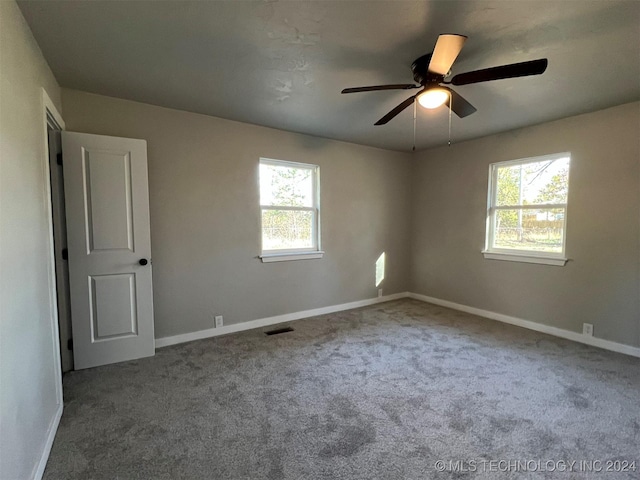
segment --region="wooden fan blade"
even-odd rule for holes
[[[420,85],[408,84],[392,84],[388,85],[380,85],[374,86],[356,87],[343,89],[341,92],[342,94],[362,92],[384,90],[396,90],[407,89],[420,88]]]
[[[536,60],[500,66],[468,72],[456,75],[452,78],[450,83],[457,86],[503,79],[542,74],[546,70],[548,63],[548,59],[545,58]]]
[[[387,123],[405,109],[409,106],[415,101],[416,95],[413,95],[401,103],[393,109],[373,125],[383,125]]]
[[[451,95],[451,109],[459,118],[463,118],[474,113],[478,110],[459,94],[453,90],[447,87],[442,87],[449,91]],[[445,103],[449,108],[449,99]]]
[[[433,52],[431,60],[429,64],[428,71],[435,74],[442,75],[446,75],[450,70],[452,65],[459,54],[467,38],[466,36],[454,34],[443,34],[439,36]]]

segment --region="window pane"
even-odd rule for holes
[[[299,168],[273,165],[260,163],[260,201],[261,205],[270,206],[290,206],[313,207],[313,170],[309,168]]]
[[[568,178],[570,161],[569,157],[555,159],[510,166],[499,167],[497,174],[497,205],[532,205],[553,203],[558,204],[567,203]]]
[[[496,211],[495,225],[494,248],[511,249],[546,252],[561,253],[563,245],[565,209],[543,209],[512,209]]]
[[[312,235],[313,229],[313,212],[309,211],[273,210],[264,209],[262,212],[262,250],[295,249],[314,248]]]

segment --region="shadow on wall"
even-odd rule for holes
[[[302,134],[297,139],[299,144],[304,148],[313,151],[319,151],[323,150],[332,143],[335,143],[335,141],[320,137],[316,137],[308,135]]]

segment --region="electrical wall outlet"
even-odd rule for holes
[[[380,288],[378,290],[378,296],[379,298],[383,296],[383,290],[384,289]]]
[[[589,336],[593,336],[593,325],[588,323],[583,323],[583,335]]]
[[[217,316],[215,316],[215,327],[222,327],[223,325],[223,316],[221,315]]]

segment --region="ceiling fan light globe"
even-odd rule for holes
[[[426,91],[418,97],[418,103],[425,108],[429,109],[433,109],[438,107],[442,105],[447,101],[449,97],[449,93],[447,90],[440,88],[435,88]]]

